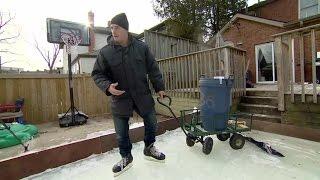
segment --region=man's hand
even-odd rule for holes
[[[163,99],[163,98],[165,95],[165,91],[159,91],[158,94],[161,99],[162,101]]]
[[[118,96],[122,95],[122,94],[126,92],[124,91],[115,89],[117,88],[115,87],[119,84],[118,83],[114,83],[112,84],[111,84],[107,90],[108,91],[113,95]]]

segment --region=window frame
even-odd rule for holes
[[[299,0],[298,3],[298,19],[301,20],[314,16],[314,15],[306,17],[303,17],[302,19],[301,14],[301,1],[302,1],[304,0]],[[318,0],[318,11],[316,15],[320,14],[320,0]],[[311,7],[313,6],[310,6],[307,8]]]
[[[273,42],[269,42],[258,44],[256,44],[254,50],[255,48],[255,56],[256,72],[256,83],[259,84],[273,84],[277,83],[276,76],[277,70],[275,66],[276,62],[275,55],[275,42],[271,41]],[[272,51],[272,55],[271,55],[273,59],[272,58],[272,62],[273,60],[272,65],[273,63],[272,68],[273,72],[272,77],[273,75],[273,81],[259,81],[259,76],[258,72],[259,68],[257,61],[257,50],[258,46],[264,45],[268,45],[269,43],[271,46]]]

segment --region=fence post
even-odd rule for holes
[[[224,75],[225,77],[229,77],[231,71],[230,62],[230,49],[226,47],[225,49],[224,47]]]
[[[301,98],[301,102],[305,103],[305,87],[304,83],[305,83],[304,71],[305,73],[304,68],[304,40],[303,33],[300,33],[299,38],[300,47],[299,45],[300,53],[300,71],[302,91]]]
[[[282,44],[282,40],[281,36],[279,36],[275,38],[275,57],[277,64],[277,72],[278,76],[277,80],[278,88],[278,101],[279,99],[278,106],[278,110],[280,111],[284,111],[285,102],[284,101],[284,67],[283,51],[282,53],[283,48]]]
[[[292,54],[294,51],[294,49],[292,49],[294,46],[295,45],[291,43],[295,42],[293,41],[293,37],[292,36],[294,35],[289,35],[288,38],[288,44],[289,52],[288,56],[289,74],[289,79],[291,94],[291,101],[293,104],[295,100],[294,99],[294,80],[295,72],[293,70],[294,64],[294,60]]]
[[[315,65],[316,59],[316,48],[315,33],[315,29],[312,29],[311,32],[311,43],[312,59],[312,74],[313,90],[313,103],[317,103],[317,92],[316,85],[317,87],[316,80],[316,63]]]

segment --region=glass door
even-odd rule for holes
[[[264,44],[257,45],[255,46],[256,64],[256,82],[259,83],[274,83],[277,81],[276,66],[274,55],[274,46],[273,42]]]

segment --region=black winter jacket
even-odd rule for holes
[[[115,43],[112,37],[108,39],[108,44],[101,49],[97,57],[91,76],[96,84],[106,95],[111,96],[111,105],[112,113],[119,116],[131,117],[134,109],[141,115],[145,115],[154,109],[154,100],[153,100],[147,79],[149,78],[156,92],[163,91],[164,89],[164,84],[161,72],[157,63],[150,51],[148,47],[144,42],[140,41],[129,35],[129,43],[127,47],[123,47]],[[125,91],[125,93],[119,96],[111,95],[107,90],[111,83],[115,83],[118,82],[116,89]]]

